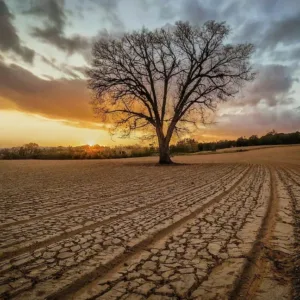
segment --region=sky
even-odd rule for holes
[[[252,61],[257,74],[256,80],[248,84],[233,100],[219,106],[212,124],[203,127],[192,135],[200,141],[209,141],[234,138],[255,134],[262,135],[274,129],[279,132],[288,132],[300,130],[300,0],[105,0],[0,0],[0,147],[18,146],[28,142],[35,142],[44,146],[93,144],[110,145],[138,143],[136,139],[120,139],[109,135],[109,124],[100,123],[93,113],[90,104],[91,95],[87,87],[84,71],[91,59],[91,49],[94,42],[103,35],[127,32],[145,27],[153,29],[174,23],[179,20],[188,21],[194,25],[200,25],[209,20],[225,21],[232,29],[228,42],[235,43],[251,42],[256,46]]]

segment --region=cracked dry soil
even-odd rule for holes
[[[270,148],[240,153],[175,157],[175,161],[185,163],[172,167],[155,166],[155,158],[101,161],[0,161],[1,192],[0,213],[0,299],[226,299],[300,299],[300,146]]]

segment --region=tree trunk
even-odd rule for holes
[[[167,141],[161,141],[163,142],[159,143],[159,149],[160,155],[159,160],[159,164],[171,164],[173,163],[170,157],[169,143],[165,142]]]
[[[159,146],[159,154],[160,152],[159,164],[172,164],[173,162],[170,157],[170,151],[169,146],[171,138],[172,132],[173,131],[169,128],[168,132],[166,136],[164,135],[162,127],[157,127],[156,130]]]

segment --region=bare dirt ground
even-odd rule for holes
[[[180,164],[173,166],[155,166],[156,158],[86,161],[0,161],[0,299],[9,299],[201,299],[300,299],[300,146],[269,148],[246,152],[211,155],[178,156],[173,159]]]

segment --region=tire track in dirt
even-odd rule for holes
[[[124,190],[118,193],[114,193],[114,195],[107,197],[94,201],[89,202],[84,204],[72,206],[71,207],[56,211],[55,210],[49,213],[41,215],[27,219],[13,222],[5,223],[0,224],[0,229],[7,228],[11,226],[20,225],[40,220],[49,217],[55,216],[59,214],[62,214],[79,209],[90,207],[90,206],[108,202],[111,201],[116,201],[120,200],[124,198]],[[126,190],[126,196],[134,196],[139,195],[142,193],[151,192],[153,189],[153,181],[150,185],[148,181],[149,187],[145,189],[145,187],[142,191],[140,187],[133,191],[127,192]],[[174,182],[174,178],[169,176],[166,177],[159,180],[158,185],[155,183],[156,188],[162,187],[166,187],[166,184]],[[203,169],[205,170],[201,170],[196,176],[201,176],[201,174],[205,174],[206,168]],[[224,165],[220,172],[224,172],[226,170],[226,166]],[[235,170],[239,165],[234,165]],[[230,171],[223,175],[225,177]],[[190,180],[194,180],[191,177]]]
[[[267,261],[266,257],[267,253],[267,249],[269,248],[269,243],[272,233],[276,221],[275,218],[278,207],[278,202],[275,183],[275,179],[274,170],[272,166],[268,166],[271,177],[271,192],[267,211],[263,219],[261,227],[256,240],[251,250],[247,261],[244,267],[240,277],[233,290],[230,296],[230,300],[242,299],[240,300],[248,299],[252,299],[260,285],[266,271],[266,267]]]
[[[31,289],[27,292],[20,295],[21,299],[31,299],[37,296],[42,291],[48,295],[47,298],[51,295],[55,298],[57,297],[56,292],[60,293],[66,289],[77,287],[96,277],[100,274],[109,270],[113,265],[117,264],[121,261],[126,260],[127,256],[139,250],[155,240],[158,240],[183,224],[194,218],[197,214],[211,205],[219,201],[228,193],[238,186],[245,179],[252,168],[248,168],[247,171],[233,181],[226,189],[226,191],[221,192],[215,197],[209,197],[208,202],[191,206],[190,209],[185,209],[184,215],[176,213],[178,217],[168,217],[168,223],[160,219],[160,225],[153,228],[146,235],[146,231],[140,236],[129,242],[125,247],[125,251],[116,251],[112,256],[105,252],[101,252],[100,255],[101,259],[96,256],[92,258],[87,257],[87,261],[82,262],[76,267],[65,268],[58,280],[53,281],[48,278],[46,281],[36,281],[40,283],[34,286],[34,290],[25,286],[23,290]],[[99,261],[96,265],[93,262]],[[101,260],[103,264],[99,266]]]
[[[237,167],[227,173],[226,173],[215,181],[209,184],[204,183],[194,188],[187,187],[180,192],[175,195],[171,195],[160,199],[156,201],[137,208],[123,214],[118,215],[107,219],[96,222],[90,225],[84,226],[80,228],[66,232],[57,236],[52,237],[42,241],[33,241],[27,246],[22,246],[18,249],[6,251],[2,250],[2,254],[0,254],[0,261],[12,258],[15,256],[23,254],[29,251],[35,250],[39,248],[45,247],[53,243],[66,239],[70,237],[88,230],[92,230],[102,225],[106,225],[120,218],[126,217],[145,209],[153,207],[163,202],[169,201],[173,201],[174,197],[178,198],[187,194],[187,193],[194,193],[202,190],[207,188],[207,186],[213,186],[226,179],[234,176]],[[240,174],[245,173],[249,170],[250,167],[240,170]],[[114,203],[111,204],[114,205]]]

